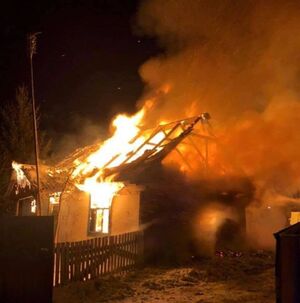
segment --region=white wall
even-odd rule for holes
[[[62,198],[62,202],[60,208],[60,212],[58,216],[57,238],[55,242],[70,242],[83,240],[88,239],[87,231],[88,231],[89,200],[89,196],[87,193],[80,191],[76,188],[71,193],[67,193],[68,197]]]
[[[111,234],[113,235],[136,231],[139,230],[140,210],[140,194],[141,188],[135,185],[129,185],[121,190],[118,195],[114,199],[112,204],[111,215]]]
[[[58,224],[56,242],[71,242],[85,240],[94,237],[106,236],[107,235],[99,234],[89,235],[88,232],[89,200],[89,195],[86,193],[74,188],[72,192],[67,194],[68,196],[63,197],[58,218]],[[110,234],[113,235],[136,231],[139,230],[140,195],[141,187],[131,184],[125,186],[114,198],[112,204],[110,214]]]

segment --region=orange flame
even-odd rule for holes
[[[147,142],[146,141],[150,136],[151,133],[141,133],[141,126],[147,111],[152,110],[155,104],[155,98],[151,98],[145,101],[143,108],[133,115],[129,116],[124,114],[120,114],[115,117],[112,123],[114,130],[113,135],[108,139],[102,143],[98,150],[90,155],[85,161],[81,162],[76,161],[76,168],[72,174],[72,178],[80,177],[86,180],[81,184],[76,184],[79,189],[90,193],[91,196],[96,195],[101,198],[102,203],[110,206],[113,196],[125,185],[121,182],[114,182],[113,177],[105,179],[104,170],[118,166],[124,163],[129,163],[135,160],[144,154],[147,150],[151,149],[165,138],[165,133],[162,131],[159,132]],[[166,94],[170,89],[169,85],[162,88],[162,91]],[[86,176],[92,173],[96,169],[97,173],[91,177]],[[156,147],[156,152],[160,151],[162,147]]]
[[[78,165],[77,166],[72,175],[73,178],[80,176],[84,176],[91,172],[96,168],[100,171],[94,176],[90,178],[86,178],[83,184],[76,184],[79,189],[90,193],[91,197],[95,195],[101,197],[101,204],[106,205],[110,205],[113,197],[124,185],[122,182],[113,182],[112,178],[104,180],[103,169],[108,168],[115,167],[121,164],[126,158],[129,152],[133,150],[140,145],[143,139],[141,138],[134,140],[135,137],[139,134],[140,130],[138,126],[141,122],[146,111],[143,108],[131,117],[123,114],[118,115],[113,121],[112,124],[115,129],[113,136],[104,142],[97,151],[93,153],[83,162]],[[130,160],[133,161],[134,157]]]

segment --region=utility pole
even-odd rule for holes
[[[37,215],[41,217],[41,208],[40,187],[39,162],[39,146],[38,142],[37,125],[36,113],[35,98],[34,87],[33,66],[33,55],[36,54],[37,36],[40,32],[36,33],[31,33],[28,35],[29,53],[30,59],[31,81],[31,92],[33,123],[34,136],[35,158],[36,169],[37,191],[37,195],[36,199],[37,207]]]

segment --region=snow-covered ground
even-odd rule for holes
[[[188,266],[177,268],[147,268],[130,273],[122,277],[104,277],[101,279],[84,283],[75,283],[65,287],[55,289],[54,294],[54,302],[57,303],[96,303],[100,302],[117,303],[140,303],[144,302],[155,303],[163,302],[172,303],[248,303],[270,303],[275,301],[274,280],[274,257],[270,254],[260,252],[256,252],[238,257],[229,256],[222,258],[218,257],[207,260],[194,262]]]

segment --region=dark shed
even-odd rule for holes
[[[297,223],[274,234],[276,241],[276,303],[300,303],[300,223]]]

